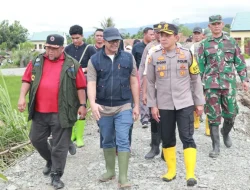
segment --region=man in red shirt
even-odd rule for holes
[[[47,162],[43,171],[44,175],[48,175],[51,171],[51,184],[57,189],[63,188],[64,184],[60,179],[63,174],[72,131],[72,127],[77,118],[77,113],[81,120],[86,114],[86,100],[85,96],[86,80],[79,63],[71,57],[64,53],[64,49],[63,45],[64,39],[61,35],[53,34],[48,36],[45,46],[46,48],[46,52],[40,55],[35,59],[29,63],[22,78],[22,84],[18,104],[18,108],[21,113],[26,109],[26,103],[25,96],[29,91],[29,102],[28,106],[29,112],[29,120],[32,119],[32,122],[30,134],[30,140],[39,153]],[[53,135],[51,152],[48,147],[47,138],[52,134]]]

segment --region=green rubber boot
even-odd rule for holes
[[[76,144],[78,148],[83,147],[84,145],[84,139],[83,141],[84,135],[84,131],[86,120],[79,120],[75,123],[76,129]]]
[[[115,178],[115,165],[116,153],[116,149],[114,148],[106,148],[108,149],[103,149],[105,161],[106,167],[106,171],[107,169],[106,173],[102,174],[99,178],[99,181],[104,182],[109,181],[107,180],[111,180]]]
[[[131,186],[131,184],[129,183],[127,178],[128,166],[130,154],[130,152],[118,152],[118,160],[119,170],[119,174],[118,187],[124,189],[130,188]]]

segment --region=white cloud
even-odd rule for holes
[[[111,16],[114,20],[118,28],[138,27],[163,21],[171,22],[174,18],[179,18],[181,23],[206,21],[211,14],[220,14],[224,17],[233,17],[238,12],[249,11],[250,3],[248,0],[223,0],[219,1],[185,0],[174,1],[160,0],[156,1],[142,0],[128,0],[124,1],[112,0],[89,0],[85,1],[81,0],[67,1],[65,2],[57,0],[47,0],[39,1],[25,0],[21,1],[17,0],[9,0],[1,2],[1,7],[0,17],[3,21],[5,19],[10,21],[17,20],[31,32],[49,30],[55,30],[68,32],[69,26],[76,24],[82,25],[85,31],[93,30],[93,26],[99,26],[99,22],[106,18]]]

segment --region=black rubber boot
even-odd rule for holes
[[[160,151],[159,146],[161,141],[161,137],[160,137],[159,133],[151,133],[151,141],[152,143],[151,150],[145,155],[145,159],[152,159],[157,155],[161,152]]]
[[[52,184],[55,189],[60,189],[64,187],[64,184],[60,179],[62,175],[59,173],[51,173],[51,186]]]
[[[212,141],[212,145],[213,149],[209,154],[209,157],[213,158],[217,158],[219,156],[220,152],[220,143],[219,130],[219,126],[209,126],[210,130],[211,137]]]
[[[71,155],[75,155],[76,153],[76,146],[71,140],[69,147],[69,152]]]
[[[227,148],[230,148],[232,146],[232,142],[230,137],[229,134],[234,125],[234,119],[230,118],[225,118],[224,120],[223,127],[221,129],[221,135],[222,133],[224,143]]]
[[[51,160],[47,161],[47,162],[43,170],[43,174],[45,175],[49,175],[51,171],[52,161]]]

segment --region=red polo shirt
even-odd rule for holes
[[[58,111],[58,96],[59,92],[60,76],[65,58],[63,53],[57,60],[53,61],[49,60],[45,54],[44,57],[44,62],[42,74],[40,82],[36,93],[35,102],[35,109],[37,112],[46,113],[57,113]],[[86,79],[82,70],[81,67],[79,67],[76,78],[76,85],[77,89],[81,89],[86,88]],[[32,74],[32,63],[31,61],[28,65],[22,78],[22,81],[30,83],[31,82]]]

